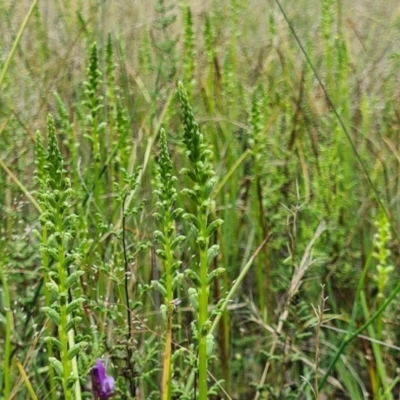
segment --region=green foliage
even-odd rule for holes
[[[189,103],[187,93],[182,83],[178,83],[178,92],[182,113],[184,129],[183,134],[183,142],[186,148],[186,155],[190,162],[190,168],[185,168],[180,172],[189,177],[193,184],[193,188],[185,188],[182,192],[196,204],[196,214],[187,213],[182,216],[188,221],[194,233],[199,253],[198,259],[193,267],[187,270],[186,274],[191,280],[193,285],[192,296],[196,299],[191,303],[197,315],[197,329],[194,334],[198,342],[198,350],[199,358],[198,362],[199,376],[199,399],[208,399],[207,369],[208,361],[212,353],[213,335],[209,332],[211,325],[208,313],[209,295],[209,288],[215,275],[209,274],[209,266],[218,253],[219,246],[215,245],[210,248],[210,241],[215,230],[224,222],[220,219],[209,221],[211,206],[211,196],[215,183],[214,172],[210,164],[212,153],[209,149],[194,117],[192,109]]]
[[[175,208],[175,204],[177,197],[177,193],[175,186],[177,179],[172,173],[173,167],[168,150],[167,141],[167,137],[164,129],[160,130],[160,151],[157,168],[157,189],[155,192],[158,198],[157,207],[159,212],[154,215],[158,222],[162,231],[158,230],[154,232],[155,239],[160,243],[160,248],[156,251],[163,263],[163,278],[154,286],[164,295],[164,303],[161,307],[163,318],[165,322],[165,337],[163,371],[163,376],[161,390],[164,399],[170,399],[172,393],[175,389],[173,385],[172,375],[174,368],[171,360],[175,357],[172,353],[172,333],[173,317],[175,305],[179,305],[181,300],[178,298],[174,301],[174,293],[179,293],[181,281],[177,271],[181,264],[175,256],[176,250],[180,243],[186,239],[183,235],[176,236],[175,229],[175,220],[182,214],[183,210],[179,208]]]
[[[195,57],[195,40],[193,22],[192,13],[189,5],[185,4],[183,7],[184,35],[183,39],[184,43],[184,61],[183,59],[184,77],[185,81],[189,89],[188,94],[189,99],[191,98],[191,94],[194,83]]]
[[[54,350],[59,353],[59,357],[49,356],[49,361],[62,385],[64,395],[66,399],[72,399],[72,390],[76,391],[74,398],[80,398],[81,393],[76,360],[77,354],[87,346],[87,342],[75,343],[74,334],[74,325],[81,319],[78,315],[85,298],[81,297],[73,297],[72,284],[77,281],[83,272],[77,269],[78,255],[72,251],[70,244],[76,227],[76,215],[69,212],[71,192],[70,183],[66,177],[63,162],[56,135],[53,118],[48,116],[48,145],[47,154],[45,153],[39,135],[37,152],[38,162],[38,171],[37,176],[41,190],[37,193],[42,211],[40,219],[43,229],[41,250],[43,255],[46,280],[45,285],[51,299],[48,306],[42,307],[44,313],[57,328],[59,337],[47,336],[42,339],[52,345]],[[49,267],[48,258],[56,265],[53,269]]]
[[[0,399],[92,399],[90,376],[96,358],[102,358],[116,381],[113,399],[226,399],[396,398],[399,392],[398,357],[399,272],[399,177],[398,55],[392,40],[398,33],[398,18],[388,4],[369,10],[365,5],[328,0],[283,4],[229,0],[198,3],[157,0],[152,3],[138,2],[133,8],[126,2],[96,2],[90,4],[80,1],[33,3],[29,11],[22,2],[1,2],[0,17],[2,32],[0,122],[1,147],[0,154]]]

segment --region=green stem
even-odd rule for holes
[[[3,366],[4,386],[4,399],[8,399],[10,397],[11,383],[11,348],[12,320],[12,316],[10,294],[8,285],[6,275],[4,271],[4,265],[0,263],[0,279],[2,283],[3,288],[4,302],[4,307],[6,315],[6,319],[4,351],[4,362]]]
[[[45,304],[46,308],[51,306],[51,294],[49,290],[46,285],[50,281],[49,276],[49,258],[46,251],[44,249],[42,252],[42,264],[44,272],[44,278]],[[53,366],[49,364],[49,379],[50,391],[52,400],[57,400],[57,392],[55,384],[55,372]],[[47,246],[48,241],[47,229],[45,225],[42,230],[42,243],[44,247]],[[47,342],[46,346],[48,355],[49,358],[53,357],[53,347],[51,343]],[[51,337],[50,319],[46,325],[46,330],[47,336]]]
[[[93,143],[94,170],[94,193],[95,207],[100,210],[100,190],[99,183],[100,175],[99,177],[100,167],[100,144],[97,130],[97,126],[96,119],[95,119],[92,127]]]
[[[171,400],[171,352],[172,344],[172,305],[171,303],[173,299],[172,276],[172,272],[173,254],[171,248],[171,239],[167,228],[163,230],[166,236],[165,249],[166,258],[165,265],[166,287],[166,316],[166,332],[165,343],[164,358],[162,388],[162,400]],[[170,214],[168,212],[165,219],[169,222],[170,220]]]
[[[233,297],[235,295],[243,280],[249,271],[259,253],[260,253],[269,240],[271,236],[270,234],[261,244],[256,250],[250,258],[235,281],[224,300],[220,307],[220,311],[215,318],[210,329],[210,333],[213,333],[217,327],[220,321],[224,311],[226,311],[229,303]],[[194,374],[192,373],[187,380],[186,389],[187,390],[192,386],[194,378]]]
[[[59,281],[59,300],[60,314],[59,337],[61,344],[61,350],[60,355],[63,371],[62,383],[65,399],[66,400],[73,400],[71,389],[68,386],[68,380],[71,376],[71,364],[74,364],[69,359],[68,354],[68,350],[74,343],[73,332],[67,331],[67,325],[69,321],[69,316],[67,311],[68,301],[68,291],[66,283],[67,281],[67,271],[64,264],[65,258],[65,253],[63,233],[63,225],[62,216],[60,213],[57,218],[57,230],[60,236],[60,242],[58,246],[58,261],[57,266]],[[78,396],[75,400],[80,400],[80,386],[77,390],[75,386],[79,386],[79,378],[74,386]],[[77,378],[78,376],[77,365],[75,365],[74,371]]]
[[[265,282],[270,286],[270,281],[269,277],[265,276],[267,271],[264,270],[264,266],[266,265],[266,261],[264,257],[260,257],[256,262],[256,266],[257,286],[259,297],[259,308],[262,316],[265,317],[265,306],[266,302],[265,297]],[[258,201],[258,193],[259,177],[257,161],[254,159],[254,171],[253,194],[253,204],[254,220],[260,222],[260,224],[257,224],[257,235],[256,239],[259,241],[263,234],[262,231],[262,220],[263,216],[261,211],[261,206]],[[268,313],[273,310],[268,309]]]
[[[198,321],[198,337],[199,345],[198,343],[199,358],[198,362],[199,374],[199,400],[207,400],[208,396],[207,375],[207,338],[208,330],[206,324],[208,316],[208,294],[209,290],[207,281],[208,273],[208,266],[207,255],[208,243],[209,241],[207,235],[207,212],[201,211],[201,204],[198,208],[198,213],[200,216],[200,238],[203,240],[199,242],[200,252],[200,285],[198,297],[199,302]]]
[[[63,372],[62,383],[65,399],[66,400],[72,400],[71,392],[68,388],[67,381],[70,376],[70,363],[68,357],[68,333],[66,329],[68,321],[67,306],[68,303],[67,298],[68,296],[66,288],[66,281],[67,277],[64,268],[64,257],[65,259],[64,249],[62,244],[60,244],[58,250],[58,254],[59,258],[57,268],[58,268],[59,284],[59,290],[60,296],[59,300],[60,312],[59,338],[62,346],[60,355],[61,361],[63,368]]]
[[[80,400],[83,398],[82,397],[80,382],[78,378],[74,386],[75,394],[75,399],[73,400]],[[73,375],[77,377],[79,377],[79,372],[78,368],[77,357],[75,356],[71,361],[72,371]],[[75,344],[74,331],[70,330],[68,333],[69,348],[72,348]]]
[[[171,347],[172,341],[172,311],[167,304],[167,313],[166,330],[165,343],[164,358],[162,388],[162,400],[171,400],[171,351],[172,345]]]

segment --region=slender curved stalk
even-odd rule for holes
[[[344,351],[348,344],[354,340],[359,334],[369,327],[385,310],[395,298],[400,291],[400,281],[387,299],[363,325],[352,333],[348,332],[339,348],[334,356],[331,361],[324,375],[320,381],[318,389],[321,390],[341,355]]]
[[[9,68],[11,62],[17,49],[23,34],[32,15],[35,7],[36,7],[38,0],[34,0],[22,24],[15,40],[14,41],[12,48],[5,62],[2,70],[0,74],[0,91],[7,72]]]
[[[372,340],[371,345],[373,351],[376,367],[376,371],[379,378],[384,391],[386,394],[385,400],[393,400],[393,397],[390,392],[386,392],[389,385],[389,381],[386,372],[385,364],[383,360],[380,344]],[[364,291],[361,291],[360,296],[361,303],[364,315],[367,316],[369,315],[369,311],[366,298]],[[371,324],[368,328],[368,333],[370,338],[379,340],[375,331],[375,330]],[[377,321],[381,320],[381,318]]]
[[[210,332],[211,334],[215,330],[222,316],[222,312],[226,310],[229,302],[237,291],[243,280],[247,274],[254,262],[254,261],[258,255],[263,249],[270,239],[272,235],[270,233],[263,241],[250,258],[235,281],[227,295],[220,309],[221,312],[215,318],[211,327]]]

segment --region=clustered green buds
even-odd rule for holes
[[[378,295],[381,300],[384,298],[385,292],[390,276],[394,269],[394,268],[389,262],[390,251],[388,248],[389,243],[391,239],[391,231],[390,224],[384,212],[381,209],[379,212],[378,218],[375,224],[378,230],[374,238],[374,242],[375,248],[374,257],[377,261],[377,266],[376,273],[374,276],[374,278],[377,283],[378,287]]]
[[[53,119],[50,115],[47,122],[48,132],[48,148],[46,153],[39,133],[37,137],[37,177],[40,189],[38,194],[39,202],[42,212],[40,219],[42,229],[46,230],[46,242],[42,241],[41,250],[51,261],[54,267],[44,266],[45,284],[50,296],[50,303],[41,309],[58,329],[58,337],[52,336],[45,337],[44,341],[50,343],[58,356],[50,356],[49,360],[56,373],[57,377],[62,383],[65,399],[71,399],[71,392],[74,387],[75,393],[80,393],[77,365],[75,358],[81,350],[87,346],[87,342],[74,343],[74,327],[81,319],[78,314],[85,299],[81,296],[73,297],[74,288],[83,272],[77,268],[78,254],[72,252],[70,243],[74,233],[76,217],[71,211],[70,199],[71,195],[70,181],[65,177],[63,161],[57,140]]]
[[[181,81],[178,85],[178,94],[181,107],[184,127],[183,140],[186,149],[186,153],[191,167],[182,169],[181,173],[189,177],[192,182],[193,186],[182,191],[186,195],[196,204],[196,213],[183,213],[183,218],[187,220],[194,233],[198,247],[199,256],[197,261],[186,269],[185,274],[191,281],[194,286],[188,290],[189,300],[197,315],[197,328],[194,332],[198,342],[199,398],[206,400],[208,395],[207,372],[207,363],[212,354],[213,342],[213,336],[209,333],[211,325],[210,317],[208,313],[209,295],[209,288],[213,280],[224,271],[221,267],[209,274],[209,266],[214,258],[218,255],[219,246],[215,244],[210,246],[210,242],[214,233],[223,223],[222,219],[210,220],[212,191],[216,182],[212,165],[212,153],[209,149],[196,121],[188,99],[187,93]]]

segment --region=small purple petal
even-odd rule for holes
[[[115,381],[113,377],[109,376],[103,381],[102,390],[103,391],[105,395],[106,394],[110,393],[114,390],[115,386]]]
[[[97,359],[95,365],[92,369],[92,385],[93,393],[101,400],[108,400],[113,394],[115,387],[115,381],[113,377],[106,374],[106,371],[104,366],[100,359]]]

